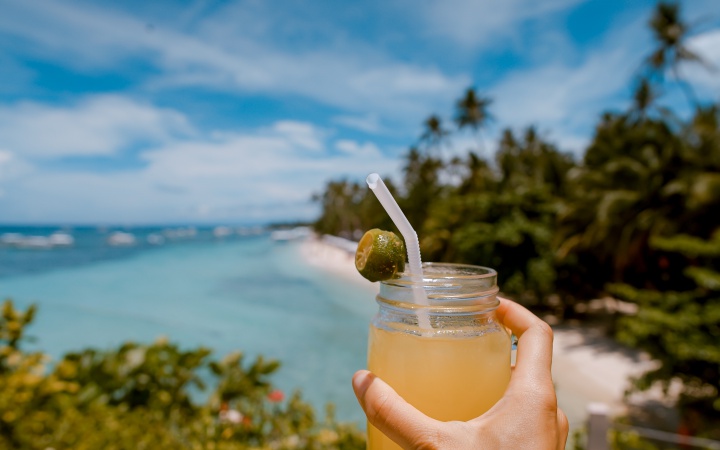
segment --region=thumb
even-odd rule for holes
[[[370,423],[403,448],[417,448],[429,442],[437,442],[440,430],[439,422],[427,416],[408,403],[385,382],[367,370],[360,370],[353,375],[352,383],[355,394]]]

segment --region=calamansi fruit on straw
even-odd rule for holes
[[[398,273],[403,271],[405,266],[405,258],[406,252],[404,242],[396,235],[392,232],[378,229],[373,229],[366,232],[359,242],[355,257],[355,265],[360,274],[371,282],[386,280],[392,278]]]

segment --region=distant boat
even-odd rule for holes
[[[236,230],[237,234],[241,236],[251,236],[263,234],[264,230],[262,227],[257,226],[255,227],[251,227],[249,228],[245,227],[241,227]]]
[[[0,242],[3,244],[13,246],[18,244],[23,241],[24,237],[21,233],[5,233],[0,236]]]
[[[74,245],[74,240],[73,236],[67,233],[61,232],[55,232],[48,237],[49,242],[53,246],[70,246]]]
[[[112,246],[131,246],[136,244],[136,239],[134,235],[130,233],[120,232],[113,232],[107,239],[107,243]]]
[[[169,229],[165,229],[161,232],[163,236],[168,239],[184,239],[194,237],[197,233],[197,229],[194,227],[189,227],[187,228]]]
[[[47,236],[29,236],[24,238],[19,242],[15,245],[19,248],[34,249],[46,249],[54,247]]]
[[[165,242],[165,238],[161,235],[156,233],[150,233],[146,238],[147,242],[152,245],[161,245]]]
[[[271,233],[271,239],[275,241],[281,242],[302,239],[309,236],[311,233],[311,229],[308,227],[296,227],[296,228],[285,230],[276,230]]]
[[[69,234],[61,232],[57,232],[47,236],[25,236],[19,233],[5,233],[0,236],[0,243],[4,245],[25,249],[49,249],[56,247],[70,246],[74,244],[74,238]]]
[[[223,238],[229,236],[233,234],[233,230],[231,228],[224,226],[218,226],[213,229],[213,236],[217,238]]]

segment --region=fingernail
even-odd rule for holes
[[[369,386],[372,381],[373,377],[372,373],[366,370],[360,370],[353,375],[352,382],[353,388],[358,399],[362,400]]]

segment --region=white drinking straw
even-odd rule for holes
[[[423,274],[419,244],[417,234],[384,183],[380,176],[376,173],[372,173],[366,179],[367,184],[376,196],[402,235],[405,240],[407,250],[411,281],[413,281],[412,291],[415,302],[420,305],[429,305],[426,293],[422,286]],[[419,326],[424,329],[431,329],[429,318],[426,309],[419,309],[418,314]]]

